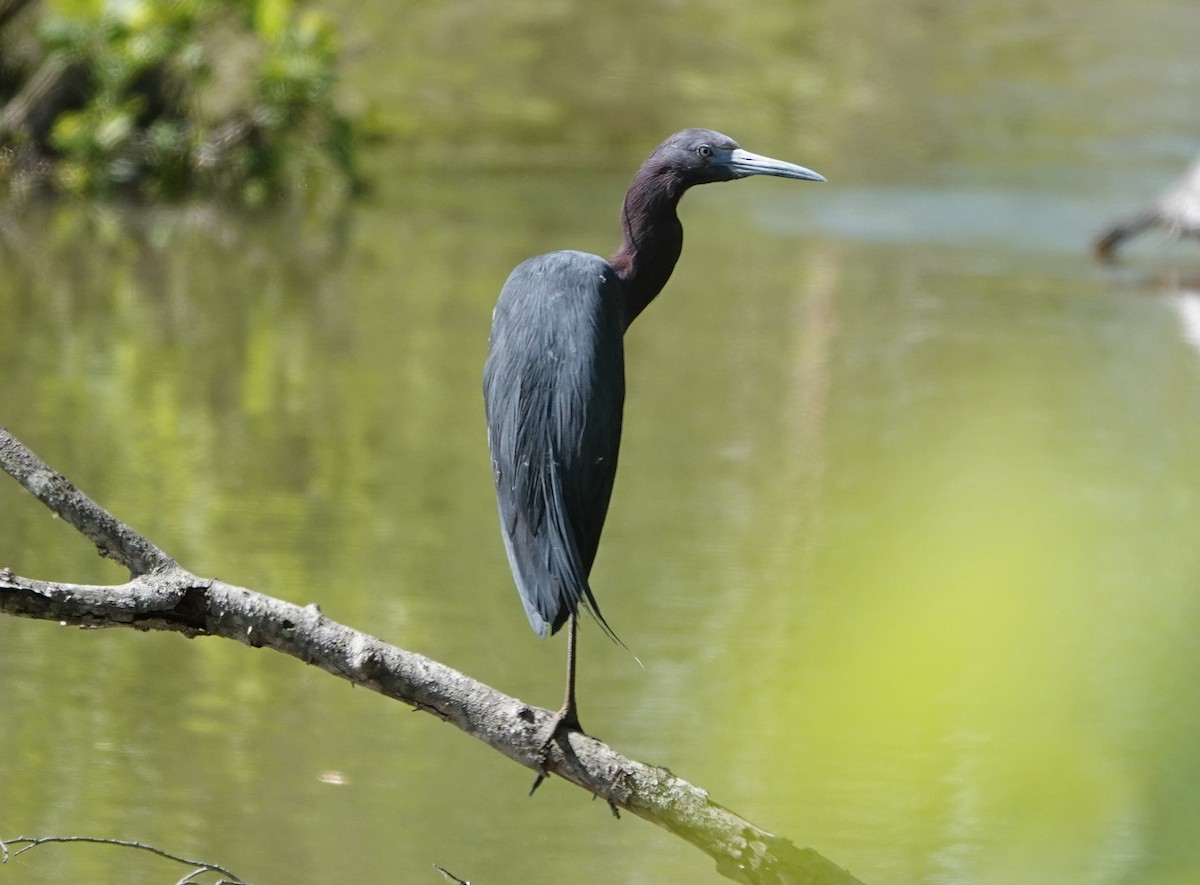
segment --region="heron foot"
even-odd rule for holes
[[[546,770],[550,748],[555,743],[561,740],[566,741],[568,733],[575,732],[581,734],[586,734],[580,724],[576,708],[571,704],[561,709],[554,715],[548,735],[541,745],[538,754],[541,770],[529,791],[531,797],[545,779],[549,778],[549,774]]]

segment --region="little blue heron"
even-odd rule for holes
[[[565,699],[546,744],[562,729],[581,731],[575,700],[577,610],[587,608],[609,637],[617,638],[602,616],[589,582],[616,475],[625,386],[622,334],[664,287],[681,253],[683,232],[675,207],[690,186],[760,175],[824,182],[825,178],[809,169],[745,151],[733,140],[712,130],[688,129],[670,136],[645,160],[627,192],[622,213],[623,243],[610,260],[576,251],[559,251],[529,259],[514,269],[501,291],[495,310],[483,382],[489,441],[502,533],[511,569],[531,626],[542,637],[570,623]]]
[[[1156,228],[1178,237],[1200,237],[1200,157],[1189,168],[1184,178],[1173,186],[1152,205],[1140,213],[1112,226],[1095,240],[1094,247],[1097,257],[1106,260],[1111,260],[1122,242],[1132,238],[1146,230]]]

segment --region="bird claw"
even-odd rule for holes
[[[586,734],[580,725],[577,713],[574,709],[564,707],[554,715],[549,733],[542,743],[537,755],[539,760],[539,766],[541,770],[530,789],[529,793],[531,797],[538,788],[551,774],[547,769],[550,748],[561,736],[564,740],[569,733],[574,732],[581,734]]]

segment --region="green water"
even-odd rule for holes
[[[195,571],[278,595],[451,665],[535,704],[558,703],[565,642],[533,637],[511,585],[494,515],[479,382],[494,296],[514,263],[563,246],[610,253],[623,189],[641,157],[672,129],[705,124],[829,176],[826,186],[758,179],[690,192],[681,208],[688,239],[675,278],[627,337],[629,390],[620,476],[593,581],[607,617],[645,666],[586,626],[581,638],[582,721],[626,754],[671,768],[753,822],[818,850],[868,883],[1182,883],[1200,880],[1200,695],[1195,690],[1200,609],[1200,384],[1198,248],[1149,239],[1116,268],[1092,263],[1087,238],[1179,175],[1197,147],[1197,12],[1189,2],[1036,4],[615,6],[362,5],[347,13],[350,94],[406,133],[365,157],[376,190],[335,219],[73,206],[0,212],[0,421],[88,493]],[[553,781],[528,800],[529,773],[439,722],[275,655],[223,642],[0,619],[0,835],[77,834],[130,838],[222,863],[253,882],[440,882],[434,863],[476,883],[712,881],[711,862],[682,842]],[[118,583],[124,576],[11,481],[0,476],[0,565],[37,578]],[[45,847],[0,866],[0,882],[174,882],[183,872],[109,848]]]

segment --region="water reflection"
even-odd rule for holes
[[[868,881],[1005,881],[1034,863],[1064,880],[1089,869],[1102,879],[1188,858],[1168,821],[1193,809],[1177,775],[1196,766],[1189,735],[1198,713],[1184,684],[1197,562],[1187,531],[1197,514],[1195,357],[1167,308],[1194,309],[1186,291],[1162,300],[1099,285],[1084,254],[1075,273],[1028,257],[1020,271],[998,272],[996,244],[937,267],[922,250],[826,238],[798,240],[741,198],[691,201],[689,250],[650,322],[631,333],[629,424],[610,528],[596,573],[608,614],[647,668],[585,629],[581,651],[588,722],[634,754],[671,766],[770,828],[812,844]],[[341,238],[306,240],[294,230],[243,231],[237,247],[201,235],[157,244],[134,236],[95,250],[94,222],[64,221],[27,263],[16,250],[1,301],[7,326],[24,332],[4,357],[6,420],[89,491],[193,566],[303,602],[319,600],[329,614],[432,654],[533,701],[557,701],[561,647],[528,638],[496,537],[477,388],[497,267],[528,247],[524,233],[463,261],[495,220],[465,223],[452,199],[447,207],[363,208]],[[328,815],[426,821],[406,850],[438,845],[430,862],[517,869],[534,830],[537,861],[576,871],[582,836],[596,864],[624,851],[662,852],[660,836],[619,827],[598,833],[565,788],[513,808],[525,778],[427,724],[246,650],[161,637],[64,635],[45,625],[3,622],[6,684],[23,686],[23,715],[0,731],[8,747],[48,746],[47,764],[79,752],[99,767],[39,783],[37,764],[14,783],[14,813],[44,829],[128,828],[178,848],[218,846],[233,866],[291,868],[240,834],[230,806],[277,818],[271,842],[284,847],[326,838]],[[33,574],[116,581],[108,568],[6,486],[4,559]],[[461,795],[471,795],[485,821],[513,820],[463,855]],[[659,862],[660,879],[703,875],[682,847]],[[730,245],[718,217],[742,210],[759,235]],[[363,874],[377,872],[367,847],[396,841],[371,825],[363,830]],[[169,773],[187,765],[203,776],[177,783]]]
[[[714,799],[846,866],[866,882],[1190,881],[1198,865],[1194,678],[1199,557],[1192,527],[1200,520],[1200,393],[1190,284],[1158,280],[1163,256],[1150,244],[1116,267],[1097,266],[1087,241],[1119,203],[1137,204],[1179,168],[1194,144],[1194,115],[1170,85],[1195,70],[1190,4],[1002,12],[986,5],[868,15],[854,3],[788,19],[821,63],[784,58],[776,101],[751,106],[724,66],[681,66],[665,81],[630,54],[617,83],[651,84],[612,148],[593,139],[607,118],[590,114],[605,82],[589,70],[588,125],[551,143],[596,146],[573,165],[463,174],[414,164],[453,137],[379,151],[375,195],[338,222],[151,215],[119,219],[68,209],[0,222],[0,419],[96,498],[195,569],[302,602],[319,601],[327,614],[434,656],[527,700],[552,705],[560,698],[561,645],[528,636],[496,532],[478,386],[492,304],[504,276],[521,257],[568,245],[608,254],[629,169],[673,126],[658,124],[710,105],[727,130],[779,154],[810,155],[832,184],[791,197],[753,184],[689,196],[682,207],[689,243],[670,287],[627,341],[630,379],[622,468],[596,574],[608,618],[641,659],[644,670],[592,629],[581,636],[583,715],[592,729],[631,753],[711,789]],[[438,723],[233,644],[121,633],[81,633],[0,618],[4,829],[134,837],[217,858],[262,880],[421,879],[430,863],[478,881],[702,881],[712,869],[691,849],[551,784],[527,802],[525,772],[451,735]],[[487,132],[472,144],[518,145],[462,110],[529,87],[517,109],[553,121],[570,96],[573,65],[512,69],[494,62],[514,46],[447,26],[428,41],[448,60],[429,76],[392,75],[388,54],[410,74],[431,64],[424,52],[383,53],[367,66],[383,95],[421,85],[445,100],[436,133]],[[0,482],[0,566],[75,581],[122,579],[11,482]],[[21,868],[22,881],[154,881],[97,855],[62,854]],[[745,17],[732,57],[762,72],[775,13]],[[395,23],[411,49],[431,20],[466,8],[429,8]],[[824,90],[821,113],[786,113],[808,89]],[[1182,248],[1168,250],[1181,280],[1192,260]]]
[[[937,267],[922,250],[835,238],[799,240],[742,197],[689,202],[693,235],[675,281],[630,340],[630,416],[612,523],[596,574],[609,616],[647,666],[644,672],[592,630],[582,637],[585,714],[602,736],[708,786],[721,801],[794,838],[804,838],[867,880],[1010,881],[1032,862],[1064,879],[1089,869],[1102,879],[1189,855],[1166,821],[1192,812],[1190,793],[1170,786],[1196,764],[1189,736],[1198,713],[1184,684],[1197,562],[1187,531],[1197,513],[1195,358],[1165,307],[1193,310],[1189,292],[1165,300],[1098,285],[1084,255],[1075,273],[1026,257],[1021,271],[998,272],[996,244]],[[528,247],[524,232],[466,261],[495,219],[464,222],[453,199],[446,208],[363,208],[339,239],[245,228],[238,239],[100,239],[88,220],[57,221],[38,252],[11,251],[4,324],[24,332],[4,357],[6,419],[90,492],[196,568],[277,593],[422,650],[534,701],[557,701],[561,647],[528,638],[496,538],[477,387],[497,267]],[[250,810],[278,818],[273,840],[282,847],[321,839],[330,813],[427,822],[411,845],[440,845],[431,863],[461,857],[461,796],[495,783],[479,807],[484,820],[513,819],[467,854],[469,868],[508,869],[536,830],[539,861],[577,870],[581,826],[597,864],[625,851],[661,852],[659,836],[622,827],[597,833],[565,789],[512,808],[524,776],[379,704],[242,649],[120,634],[84,638],[5,621],[5,684],[25,686],[22,717],[0,731],[7,746],[48,745],[48,764],[78,752],[98,763],[38,790],[37,766],[14,785],[14,814],[49,829],[127,827],[179,848],[218,845],[235,862],[290,868],[241,836],[227,812],[253,794]],[[36,575],[117,580],[94,556],[5,487],[5,560]],[[760,235],[730,245],[717,218],[744,210]],[[660,862],[665,880],[702,864],[681,849]],[[461,781],[441,800],[449,775],[427,747],[450,753]],[[204,777],[177,784],[169,774],[188,760]],[[367,826],[363,846],[395,842]],[[89,693],[71,693],[99,665]],[[493,192],[495,179],[464,185]]]
[[[1182,288],[1169,295],[1169,302],[1179,318],[1182,338],[1200,354],[1200,283],[1188,288]]]

